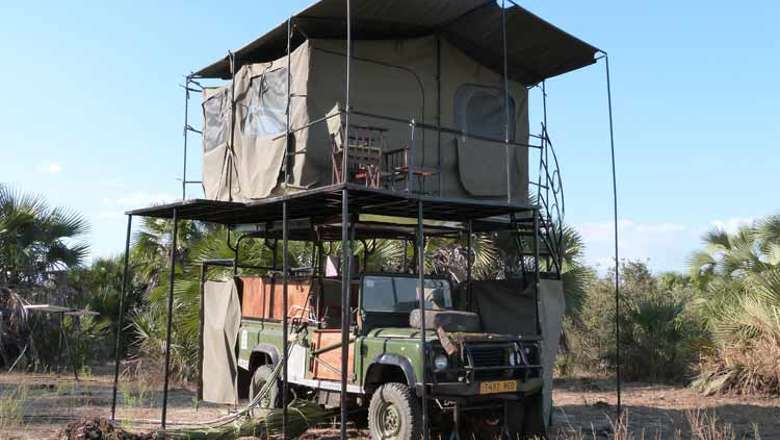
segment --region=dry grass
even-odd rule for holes
[[[670,386],[639,384],[625,384],[623,402],[628,413],[620,420],[614,420],[615,401],[611,384],[607,379],[581,378],[556,381],[554,399],[557,407],[550,440],[630,439],[635,440],[677,439],[710,440],[780,439],[780,399],[759,398],[743,396],[717,396],[705,397],[689,389]],[[83,418],[110,417],[111,391],[111,375],[98,373],[76,387],[71,377],[41,376],[0,374],[0,438],[40,439],[51,438],[70,421]],[[124,421],[154,420],[160,417],[160,390],[148,383],[132,381],[120,390],[117,417]],[[192,392],[180,389],[172,391],[169,409],[169,421],[192,421],[212,419],[226,414],[227,407],[204,404],[198,409],[192,405]],[[338,439],[338,425],[328,424],[304,433],[302,439]],[[120,422],[119,426],[148,432],[157,426],[153,422],[141,425]],[[367,430],[350,427],[350,438],[369,440]],[[448,434],[435,434],[432,438],[448,439]]]
[[[0,391],[0,431],[18,430],[23,428],[23,423],[25,411],[28,403],[28,387],[23,384],[4,391]]]
[[[678,440],[688,439],[693,440],[729,440],[748,439],[757,440],[761,439],[758,427],[754,425],[753,432],[749,435],[738,437],[732,425],[728,423],[720,421],[715,413],[699,409],[686,411],[687,429],[678,429],[673,433],[671,438]],[[650,433],[644,428],[635,429],[630,426],[628,412],[625,412],[618,420],[609,419],[609,428],[608,433],[593,427],[588,431],[578,430],[580,431],[559,432],[553,436],[553,440],[581,440],[600,439],[623,440],[661,440],[669,438],[660,432]]]

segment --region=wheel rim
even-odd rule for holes
[[[391,438],[396,436],[400,433],[401,427],[401,415],[396,405],[386,402],[379,411],[378,424],[383,438]]]

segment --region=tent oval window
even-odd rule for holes
[[[493,139],[499,142],[503,142],[505,135],[505,98],[503,89],[493,87],[471,84],[465,84],[458,88],[455,97],[455,107],[454,111],[456,127],[466,134]],[[509,97],[509,137],[512,142],[515,137],[515,98]]]
[[[252,79],[244,104],[245,108],[241,122],[241,129],[243,134],[259,137],[277,135],[286,131],[287,82],[288,78],[287,68],[279,68]]]

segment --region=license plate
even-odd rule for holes
[[[506,381],[496,381],[484,382],[480,383],[480,394],[508,393],[515,392],[518,390],[519,381],[513,380],[508,380]]]

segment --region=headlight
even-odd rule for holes
[[[438,354],[434,359],[434,366],[436,370],[443,370],[447,368],[448,366],[448,357],[444,354]]]

